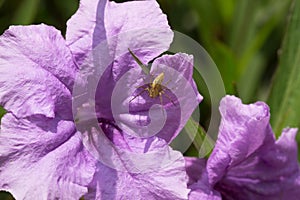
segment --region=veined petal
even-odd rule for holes
[[[166,15],[164,15],[159,7],[159,4],[154,0],[149,0],[147,1],[133,1],[122,3],[108,2],[105,12],[105,26],[110,52],[116,59],[117,68],[114,72],[121,70],[123,65],[125,67],[135,62],[129,53],[128,48],[132,50],[142,62],[147,63],[160,54],[168,49],[173,37],[173,33],[169,27]]]
[[[220,180],[227,170],[236,165],[250,156],[259,148],[261,147],[263,143],[274,143],[275,139],[269,124],[269,108],[264,102],[258,102],[254,104],[246,105],[242,104],[241,100],[233,96],[227,96],[222,99],[220,106],[220,110],[222,119],[220,125],[218,138],[214,149],[210,157],[209,157],[207,165],[210,183],[213,185]]]
[[[43,69],[55,77],[61,82],[70,90],[72,89],[75,77],[78,69],[76,65],[74,64],[72,55],[70,51],[67,47],[64,39],[60,32],[53,27],[42,24],[40,25],[18,26],[12,26],[2,35],[0,40],[1,46],[1,58],[2,62],[10,63],[21,66],[26,70],[26,61],[31,61],[33,67],[38,67]]]
[[[7,110],[12,112],[19,117],[24,117],[37,114],[41,114],[49,117],[53,117],[57,114],[67,118],[72,117],[71,110],[71,93],[77,68],[73,61],[72,55],[66,46],[64,40],[59,31],[51,27],[44,25],[34,25],[30,26],[11,26],[0,38],[0,50],[1,54],[0,59],[0,103]]]
[[[95,47],[102,42],[106,40],[106,32],[104,26],[104,13],[107,1],[109,0],[81,0],[80,3],[79,8],[73,16],[68,20],[67,25],[66,37],[66,41],[72,52],[74,56],[76,61],[79,65],[83,63],[85,59],[87,59],[88,55],[92,50]]]
[[[28,118],[19,119],[15,118],[12,114],[8,113],[2,119],[0,138],[0,190],[5,190],[11,192],[16,199],[37,199],[41,200],[45,199],[78,199],[87,192],[87,185],[91,182],[95,168],[95,162],[83,146],[80,135],[75,128],[73,122],[60,119],[50,119],[40,115]]]
[[[97,172],[94,177],[94,180],[90,187],[89,194],[84,198],[89,199],[147,199],[151,200],[162,199],[187,199],[189,191],[187,188],[187,178],[184,166],[184,159],[180,152],[173,151],[162,139],[154,138],[149,144],[149,140],[137,139],[132,138],[132,141],[129,141],[132,151],[122,151],[117,154],[121,157],[111,159],[118,159],[122,160],[123,166],[123,170],[120,170],[120,167],[109,167],[101,163],[99,163]]]

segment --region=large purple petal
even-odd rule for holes
[[[147,199],[151,200],[160,199],[187,199],[189,191],[187,188],[187,178],[184,166],[184,160],[182,155],[178,152],[174,151],[166,145],[165,141],[155,138],[149,145],[149,140],[136,139],[132,138],[132,141],[128,141],[130,144],[132,152],[127,151],[119,152],[120,157],[111,159],[121,159],[123,164],[123,170],[119,167],[107,166],[99,163],[97,172],[94,177],[94,181],[91,185],[89,193],[86,197],[86,199]]]
[[[58,114],[65,118],[72,118],[71,109],[71,93],[77,68],[73,61],[72,55],[66,46],[64,40],[59,31],[51,27],[44,25],[34,25],[30,26],[11,26],[0,38],[0,50],[1,54],[0,59],[0,103],[7,110],[12,112],[19,117],[24,117],[36,114],[41,114],[49,117],[53,117]]]
[[[220,109],[222,116],[222,120],[220,128],[219,137],[214,150],[208,161],[207,166],[210,182],[214,185],[216,190],[220,191],[225,199],[298,199],[300,192],[300,172],[297,157],[297,145],[295,141],[296,129],[285,129],[280,137],[276,142],[269,124],[269,114],[267,105],[260,102],[244,106],[238,98],[227,96],[222,101]]]
[[[267,105],[262,102],[258,102],[254,104],[246,105],[242,104],[241,100],[232,96],[227,96],[221,100],[220,110],[222,118],[219,130],[219,135],[214,149],[211,156],[209,158],[207,165],[209,176],[209,182],[213,185],[221,179],[229,168],[238,164],[254,153],[266,141],[274,142],[274,136],[269,125],[269,109]]]
[[[87,186],[92,180],[95,169],[95,162],[83,146],[81,140],[81,136],[76,130],[73,122],[60,119],[50,119],[40,115],[22,119],[16,119],[12,114],[8,113],[2,119],[0,138],[0,190],[5,190],[11,192],[16,199],[78,199],[87,192]]]

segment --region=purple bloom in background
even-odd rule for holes
[[[187,159],[187,170],[190,177],[189,187],[193,190],[190,194],[190,199],[221,199],[220,193],[224,199],[299,199],[300,191],[300,172],[297,157],[297,145],[295,139],[297,129],[292,128],[283,130],[280,138],[276,141],[270,126],[269,121],[270,115],[268,106],[263,102],[247,105],[242,104],[241,100],[232,96],[227,96],[221,101],[220,110],[222,118],[217,141],[214,149],[206,164],[204,160],[196,160]],[[191,173],[197,169],[196,175]],[[207,194],[210,198],[202,198]]]
[[[134,68],[131,74],[140,74],[137,78],[141,78],[141,70],[127,50],[130,47],[145,64],[167,50],[172,40],[173,34],[168,25],[166,17],[161,11],[156,1],[137,1],[119,4],[105,0],[81,0],[79,9],[68,22],[66,41],[55,28],[45,25],[19,26],[11,26],[0,38],[0,103],[8,112],[2,119],[1,123],[0,144],[0,190],[10,191],[16,199],[77,199],[85,194],[85,199],[187,199],[189,191],[186,186],[187,182],[183,156],[178,152],[172,150],[168,145],[180,130],[201,99],[192,80],[192,57],[185,54],[177,54],[173,56],[164,56],[154,61],[153,68],[162,68],[165,64],[178,71],[192,87],[195,97],[194,103],[189,103],[188,98],[181,100],[186,111],[182,120],[171,119],[158,135],[147,138],[137,138],[127,134],[121,130],[113,120],[110,106],[111,96],[118,80],[129,69]],[[105,69],[96,93],[96,110],[105,135],[109,138],[110,144],[120,148],[113,152],[104,141],[98,141],[98,145],[104,150],[103,155],[111,159],[115,162],[121,163],[124,170],[120,171],[97,160],[85,147],[82,141],[84,133],[77,129],[73,120],[72,105],[73,86],[78,83],[76,77],[80,71],[87,64],[86,60],[91,52],[103,41],[107,42],[108,54],[112,57],[114,62]],[[139,107],[139,102],[132,102],[133,114],[129,115],[129,122],[136,122],[136,118],[131,118],[144,115],[142,110],[150,106]],[[165,107],[169,116],[177,112],[176,107]],[[179,84],[180,80],[173,76],[170,86]],[[149,26],[156,30],[154,36],[148,30]],[[154,167],[144,171],[138,167]],[[83,80],[78,84],[83,86],[87,83]],[[164,163],[161,168],[157,168],[159,163]],[[117,115],[120,119],[124,122],[121,115]],[[169,75],[170,70],[164,72]],[[129,83],[128,87],[135,87]]]

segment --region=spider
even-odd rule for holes
[[[156,98],[159,97],[161,105],[163,105],[162,98],[163,93],[172,103],[175,107],[175,103],[167,93],[164,92],[167,90],[171,90],[161,84],[164,80],[164,72],[161,72],[160,74],[153,79],[153,75],[150,74],[153,80],[149,84],[138,87],[139,88],[143,88],[143,90],[133,97],[129,102],[133,101],[135,98],[139,96],[145,92],[148,92],[148,96],[152,98]],[[149,70],[137,57],[130,49],[128,49],[130,53],[138,64],[140,65],[145,73],[149,74]],[[165,84],[167,85],[169,81]]]

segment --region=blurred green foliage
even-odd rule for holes
[[[225,1],[219,0],[171,0],[159,0],[163,9],[167,14],[171,25],[173,29],[187,34],[199,42],[209,53],[219,68],[228,94],[234,94],[238,93],[245,103],[259,99],[266,100],[270,80],[277,64],[277,51],[280,47],[281,42],[290,5],[290,1],[272,0],[255,1],[247,0],[229,0]],[[234,87],[237,87],[237,92]]]
[[[65,1],[57,0],[0,0],[0,31],[1,33],[5,30],[11,25],[17,25],[38,24],[43,23],[54,26],[58,29],[65,33],[66,27],[66,22],[70,17],[77,9],[79,4],[79,0],[63,0]]]
[[[286,35],[279,69],[273,82],[271,81],[278,64],[278,53],[282,43],[291,9],[292,0],[177,0],[158,0],[163,10],[167,15],[170,24],[173,29],[188,35],[200,43],[209,53],[219,68],[226,88],[227,93],[239,95],[245,103],[261,100],[267,100],[271,103],[272,122],[278,132],[284,126],[300,124],[297,115],[300,108],[299,99],[300,94],[298,88],[300,79],[299,75],[300,49],[299,40],[300,34],[299,29],[300,13],[298,1],[293,19],[294,21],[289,27],[288,35]],[[34,24],[45,23],[53,26],[65,33],[67,20],[76,10],[78,6],[78,0],[67,0],[63,1],[57,0],[0,0],[0,29],[1,33],[13,24]],[[209,111],[209,97],[207,92],[203,91],[204,96],[203,109]],[[286,109],[294,111],[292,117],[287,117]],[[277,125],[280,118],[284,120],[284,124]],[[0,194],[0,199],[10,199]],[[293,99],[291,100],[289,95],[293,95]],[[4,112],[0,110],[0,117]],[[268,100],[271,87],[272,91]],[[274,88],[270,86],[274,83]],[[205,120],[203,123],[205,128]]]
[[[10,193],[4,192],[1,191],[0,194],[0,199],[3,200],[13,200],[15,199],[11,196],[13,195],[8,194]]]
[[[292,7],[293,12],[294,11],[290,17],[290,22],[284,40],[278,69],[275,75],[270,96],[268,102],[271,108],[273,116],[271,120],[272,125],[276,135],[280,135],[282,129],[289,126],[292,127],[300,127],[300,120],[299,116],[300,112],[300,92],[299,88],[300,84],[300,47],[299,43],[300,29],[300,1],[295,1]]]

